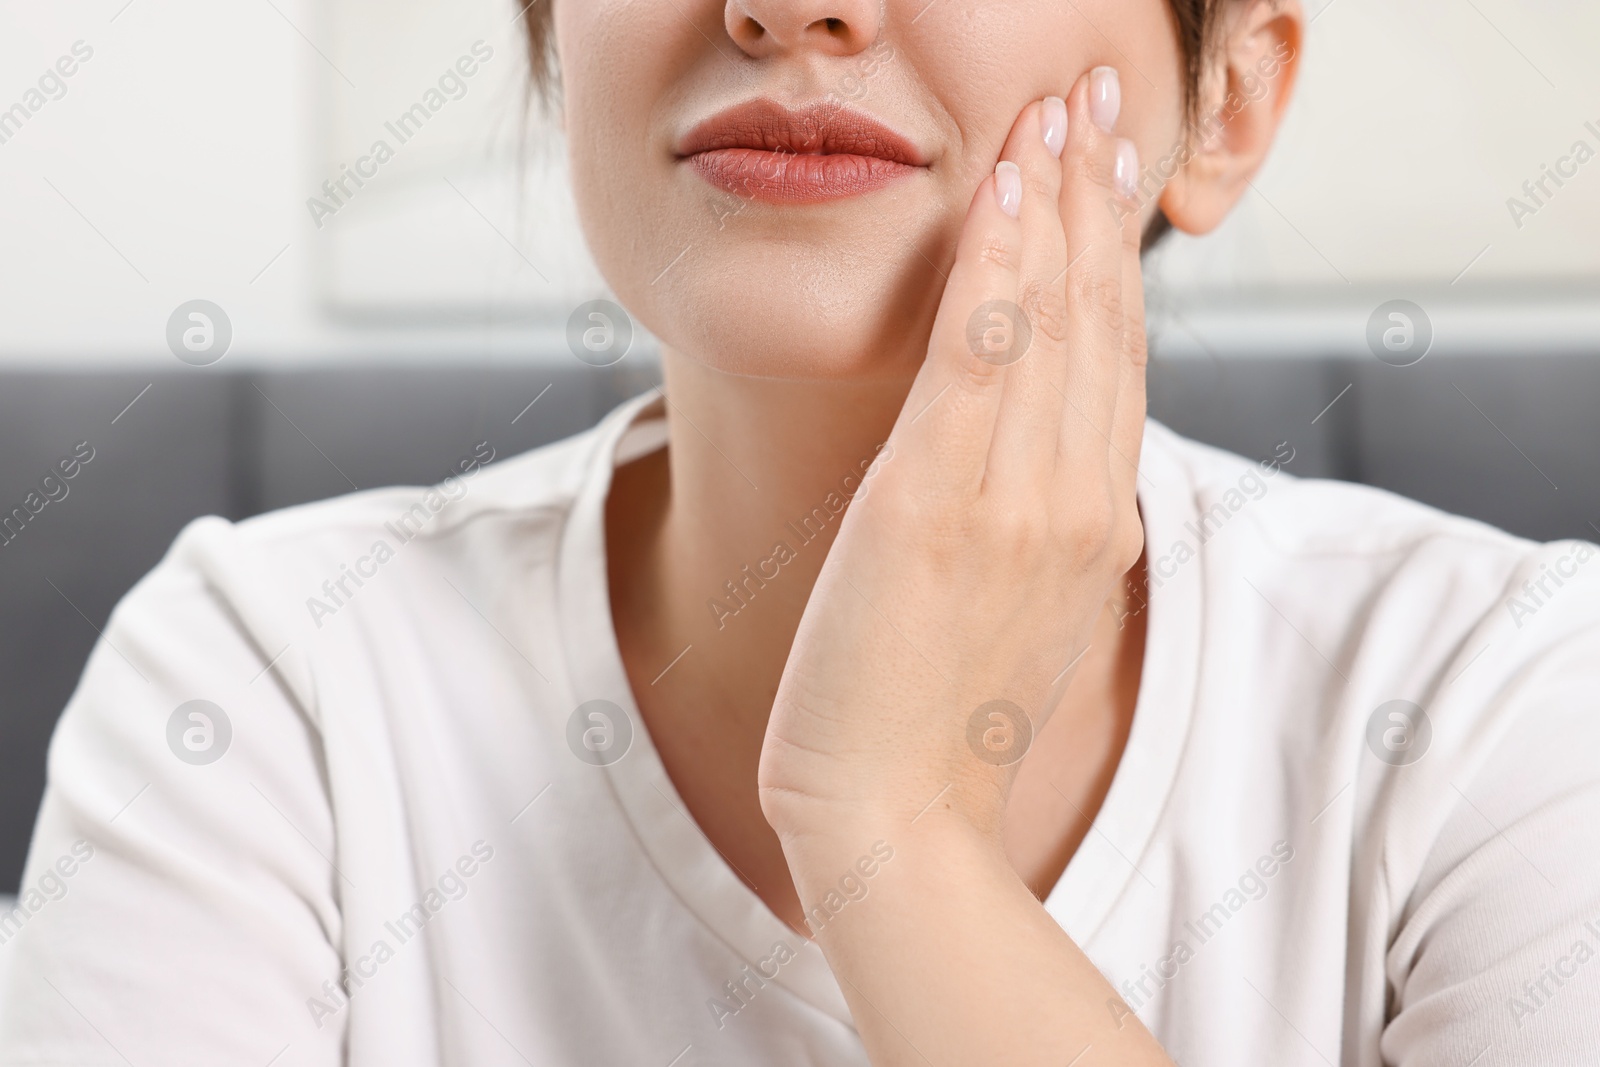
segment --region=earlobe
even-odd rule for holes
[[[1159,204],[1175,229],[1200,235],[1215,228],[1243,195],[1271,147],[1292,92],[1300,57],[1304,20],[1299,0],[1241,0],[1225,21],[1202,79],[1198,107],[1188,124],[1182,165],[1163,189]]]

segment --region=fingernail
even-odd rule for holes
[[[1059,158],[1064,148],[1067,129],[1068,116],[1065,102],[1061,97],[1052,96],[1043,99],[1041,113],[1043,139],[1049,151]]]
[[[1113,130],[1120,111],[1120,82],[1118,73],[1114,67],[1100,65],[1091,71],[1089,89],[1089,104],[1091,117],[1094,123],[1104,131],[1109,132]]]
[[[995,187],[998,204],[1002,210],[1013,218],[1018,218],[1020,214],[1020,203],[1022,195],[1022,180],[1019,167],[1015,163],[1008,161],[1002,161],[997,165],[995,173]]]
[[[1138,156],[1136,147],[1130,139],[1117,139],[1114,169],[1114,182],[1117,189],[1123,196],[1130,199],[1134,198],[1137,189],[1138,167]]]

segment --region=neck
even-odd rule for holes
[[[774,688],[811,589],[863,473],[890,432],[910,386],[910,377],[870,380],[800,382],[725,374],[669,350],[662,355],[669,432],[670,486],[656,537],[656,623],[695,646],[722,679],[759,692]],[[766,705],[749,708],[765,719]]]

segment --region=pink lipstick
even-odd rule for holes
[[[680,138],[676,153],[712,185],[743,198],[779,204],[817,203],[859,195],[889,185],[927,166],[927,160],[908,139],[867,114],[835,104],[821,103],[794,111],[763,97],[713,115]]]

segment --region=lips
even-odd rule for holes
[[[763,98],[720,112],[681,137],[676,154],[711,185],[745,199],[778,204],[815,203],[858,196],[901,180],[927,166],[925,158],[908,139],[866,114],[840,105],[821,103],[795,111]]]

